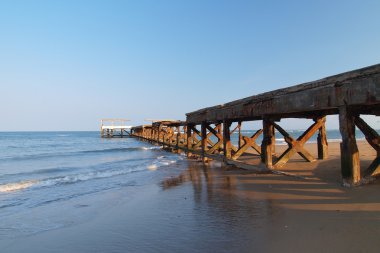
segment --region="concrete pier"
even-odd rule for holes
[[[380,136],[362,119],[361,115],[380,115],[380,64],[379,64],[314,81],[249,97],[224,104],[206,108],[186,114],[186,121],[157,121],[152,124],[131,128],[131,135],[157,143],[176,150],[183,150],[190,155],[198,155],[203,159],[208,158],[220,160],[244,168],[260,171],[281,169],[295,154],[299,154],[306,162],[314,162],[326,159],[328,155],[328,147],[325,124],[327,115],[339,115],[339,122],[342,139],[341,146],[341,173],[344,182],[351,185],[360,184],[361,180],[380,175]],[[355,127],[360,128],[368,142],[377,152],[377,157],[368,168],[361,169],[358,150],[355,135]],[[301,136],[294,137],[280,126],[281,120],[287,118],[313,119],[313,123],[309,126],[305,126],[306,130]],[[261,122],[261,128],[256,130],[252,136],[244,136],[241,131],[242,125],[249,121]],[[305,144],[314,134],[318,134],[318,154],[316,158],[305,148]],[[277,155],[275,147],[275,134],[280,134],[289,147],[283,152]],[[252,149],[260,158],[263,166],[252,165],[241,158],[252,153]],[[237,131],[239,135],[239,142],[237,146],[231,144],[231,135]],[[257,144],[257,138],[263,134],[262,142]]]

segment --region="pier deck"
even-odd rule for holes
[[[380,174],[380,136],[359,116],[363,114],[380,116],[380,64],[365,68],[356,70],[287,88],[276,90],[215,106],[206,108],[186,114],[186,121],[160,121],[144,127],[140,130],[132,128],[132,135],[140,137],[172,148],[176,150],[185,150],[189,156],[193,154],[201,156],[204,160],[208,158],[217,159],[244,168],[253,168],[259,171],[268,170],[277,170],[284,166],[295,154],[299,154],[306,162],[328,159],[328,146],[325,125],[327,115],[339,115],[339,122],[342,139],[341,145],[341,171],[344,182],[353,185],[359,184],[363,180]],[[355,135],[355,126],[361,130],[369,143],[377,153],[377,157],[368,168],[361,170],[358,150]],[[314,121],[301,136],[295,137],[290,135],[280,124],[281,119],[294,118],[312,119]],[[251,136],[244,136],[241,130],[246,121],[258,121],[262,127]],[[305,144],[314,134],[318,134],[317,148],[318,153],[316,158],[306,149]],[[287,150],[276,153],[275,142],[276,133],[282,136],[288,145]],[[261,161],[262,165],[258,166],[247,163],[245,157],[254,152]],[[238,134],[238,145],[233,145],[230,138],[233,133]],[[257,143],[257,138],[262,135],[262,143]]]

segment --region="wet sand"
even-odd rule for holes
[[[80,201],[88,203],[96,202],[100,199],[118,199],[113,201],[94,217],[85,222],[28,236],[4,240],[0,240],[1,252],[378,252],[380,228],[380,183],[377,181],[371,184],[354,188],[346,188],[341,185],[339,161],[339,143],[333,143],[329,145],[330,155],[329,160],[312,163],[303,162],[296,157],[282,169],[304,178],[273,174],[257,174],[212,162],[207,165],[197,162],[186,162],[188,167],[179,174],[174,174],[155,184],[138,188],[131,199],[125,191],[103,193]],[[368,165],[373,159],[376,153],[364,142],[359,145],[363,166]],[[307,147],[312,150],[312,146]]]

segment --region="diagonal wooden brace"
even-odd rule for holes
[[[202,141],[197,139],[197,134],[202,140],[202,135],[200,131],[194,127],[192,127],[193,133],[194,131],[193,136],[193,140],[195,140],[195,145],[193,147],[194,149],[197,148],[201,147],[202,143]],[[206,136],[207,143],[211,145],[212,147],[214,144],[209,138],[212,134],[210,131]]]
[[[189,128],[193,131],[192,136],[192,141],[193,145],[192,146],[194,149],[198,147],[200,147],[201,143],[201,140],[200,140],[196,137],[199,136],[201,138],[201,133],[193,126]]]
[[[275,165],[276,168],[280,168],[285,165],[290,158],[296,153],[297,153],[308,162],[312,162],[316,159],[303,147],[306,142],[311,138],[316,131],[318,131],[325,122],[321,117],[320,119],[316,119],[314,123],[300,136],[296,140],[291,136],[282,128],[277,124],[273,122],[274,127],[283,135],[285,141],[289,146],[287,150],[281,155]]]
[[[236,160],[237,159],[250,147],[251,147],[257,151],[260,155],[261,153],[261,147],[259,147],[256,143],[256,139],[260,136],[263,131],[261,128],[260,130],[256,131],[257,132],[250,137],[244,136],[243,137],[244,143],[236,152],[232,157],[232,159]]]
[[[376,158],[365,171],[364,176],[379,176],[380,174],[380,137],[378,133],[367,124],[364,120],[359,117],[361,116],[355,116],[354,118],[354,122],[357,127],[363,132],[368,143],[375,149],[377,153],[377,157]]]
[[[377,152],[378,156],[380,155],[380,137],[378,133],[373,129],[362,119],[358,116],[357,115],[354,119],[355,124],[363,133],[364,134],[367,141]]]
[[[221,147],[223,143],[223,139],[221,131],[221,124],[217,124],[216,126],[215,124],[215,128],[213,128],[208,125],[206,127],[209,131],[210,136],[212,133],[218,140],[216,144],[211,144],[211,148],[208,151],[208,153],[212,154],[216,151]],[[212,143],[211,140],[210,142]]]
[[[380,157],[378,156],[377,156],[374,161],[373,161],[365,172],[364,176],[380,176]]]

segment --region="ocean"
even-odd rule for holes
[[[98,132],[1,132],[0,139],[0,238],[12,238],[20,236],[33,234],[82,222],[92,217],[103,209],[113,205],[121,198],[130,198],[136,191],[149,185],[157,185],[165,178],[178,175],[189,167],[184,155],[180,155],[164,151],[160,147],[133,138],[113,139],[101,139]],[[339,141],[340,137],[339,131],[331,129],[327,134],[330,141]],[[297,136],[303,132],[294,130],[288,133]],[[97,198],[105,194],[112,194],[112,198]],[[254,131],[243,131],[243,135],[252,135]],[[277,144],[284,145],[283,139],[277,138]],[[238,136],[234,134],[232,140],[236,145]],[[356,138],[363,139],[363,135],[359,131]],[[315,142],[317,136],[313,136],[310,141]],[[98,201],[87,201],[90,199],[98,199]]]
[[[165,167],[176,164],[183,160],[184,156],[174,154],[161,150],[159,146],[155,146],[132,138],[114,139],[101,139],[98,132],[2,132],[0,138],[0,238],[36,233],[47,230],[69,225],[80,221],[84,218],[72,216],[80,215],[80,211],[72,213],[72,209],[76,209],[81,206],[80,202],[71,207],[63,203],[88,196],[94,196],[103,192],[110,192],[128,188],[143,186],[165,175]],[[51,217],[54,212],[34,212],[38,210],[58,209],[63,207],[64,213]],[[30,216],[34,213],[38,213],[38,217]],[[174,171],[176,166],[171,166]],[[65,212],[69,217],[64,217]]]

